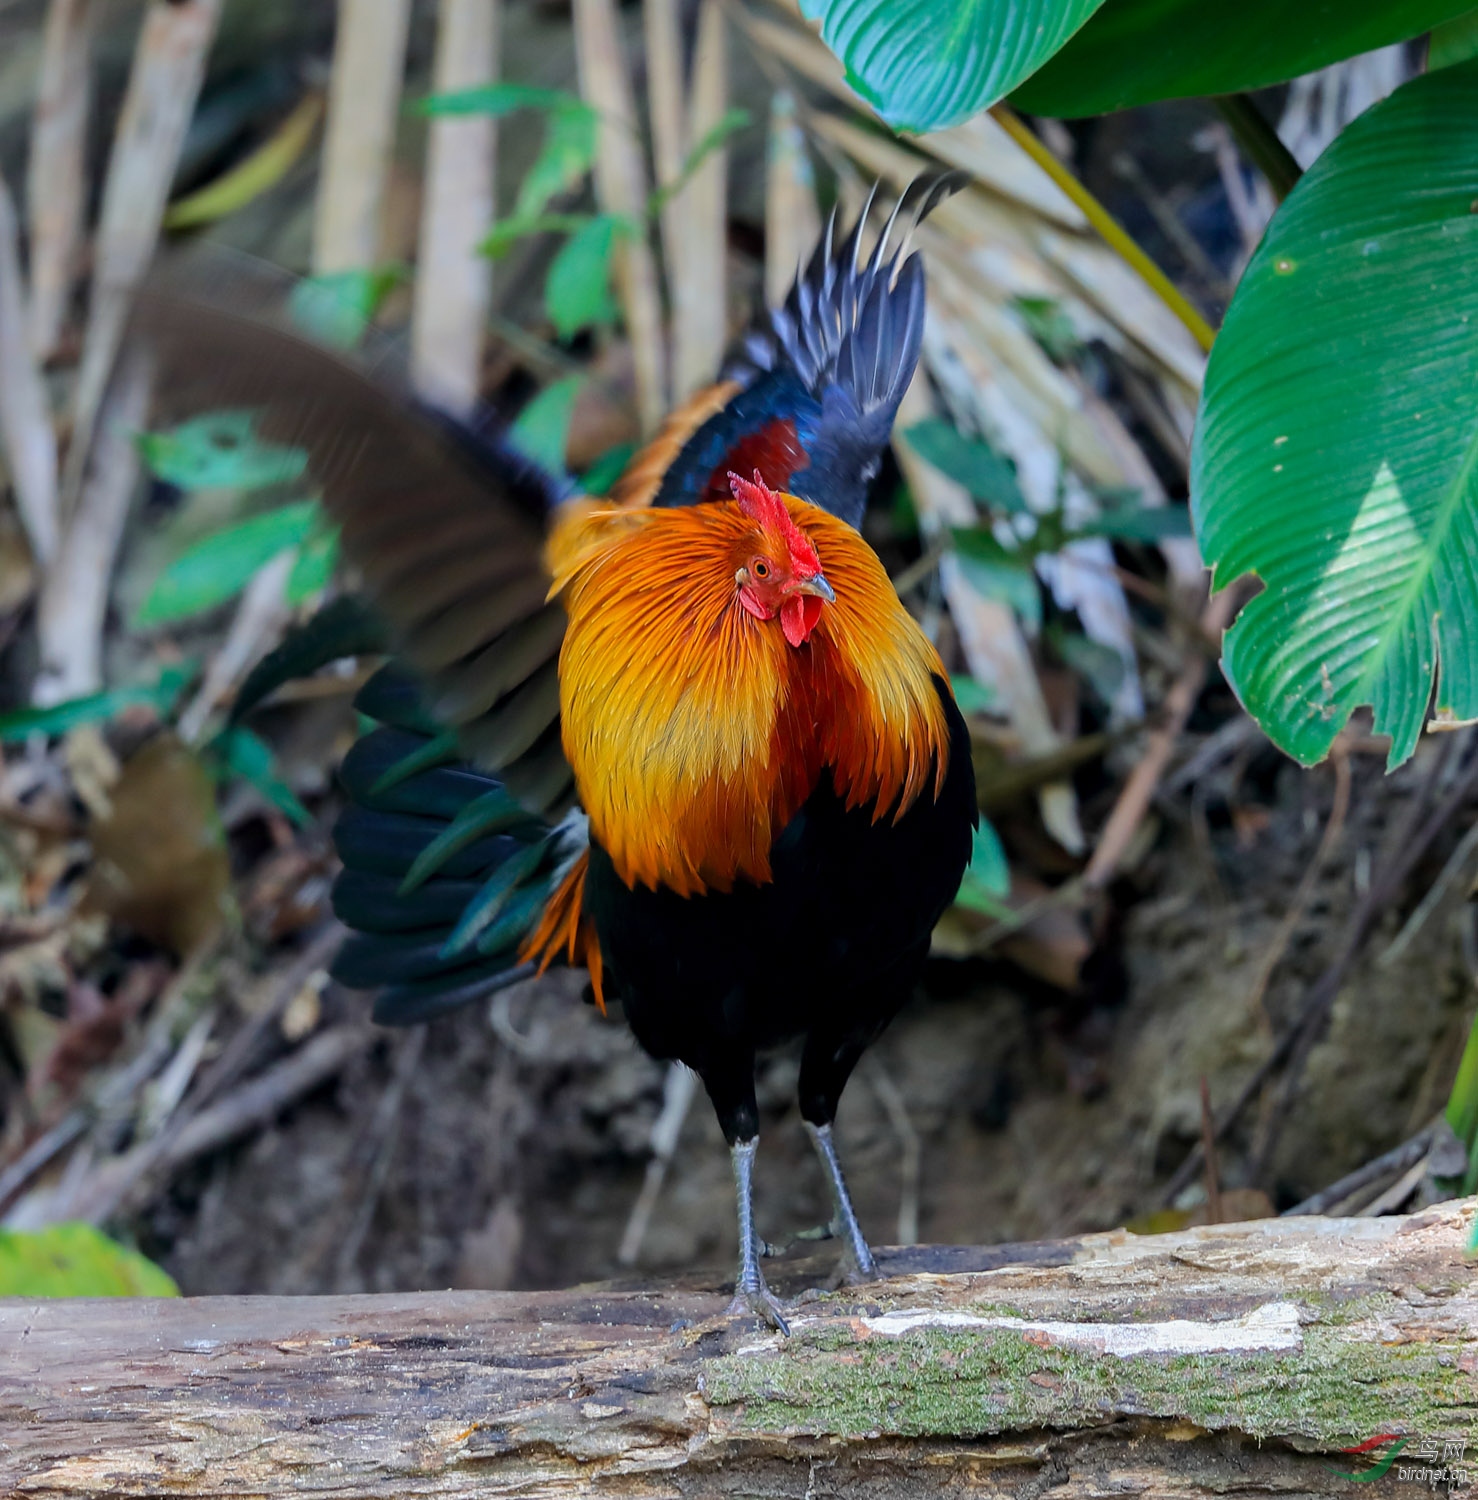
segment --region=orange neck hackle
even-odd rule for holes
[[[637,511],[576,501],[564,509],[550,538],[549,566],[569,619],[559,664],[563,743],[594,835],[628,885],[666,886],[684,895],[768,880],[770,847],[827,770],[848,807],[875,802],[875,817],[898,816],[933,782],[936,794],[948,764],[948,735],[934,677],[944,675],[936,652],[901,604],[876,555],[849,525],[802,500],[741,481],[739,501]],[[771,572],[756,579],[757,560]]]

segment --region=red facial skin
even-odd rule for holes
[[[768,620],[779,617],[785,638],[793,648],[803,645],[820,619],[824,603],[836,597],[821,572],[819,559],[809,538],[796,526],[781,496],[767,488],[757,470],[752,483],[730,473],[730,487],[743,512],[760,526],[769,547],[752,555],[736,572],[739,602],[755,619]]]

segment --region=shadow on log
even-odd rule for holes
[[[29,1495],[562,1496],[1035,1496],[1350,1493],[1348,1475],[1375,1467],[1399,1438],[1349,1458],[1338,1451],[1387,1433],[1406,1438],[1406,1448],[1370,1491],[1411,1494],[1412,1465],[1461,1468],[1478,1417],[1478,1295],[1463,1251],[1478,1199],[1404,1218],[1267,1220],[1144,1238],[1118,1232],[1044,1245],[898,1250],[883,1259],[890,1281],[797,1302],[791,1340],[721,1317],[722,1293],[708,1288],[607,1285],[560,1292],[0,1303],[0,1492]]]

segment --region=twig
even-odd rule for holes
[[[1283,1217],[1328,1214],[1363,1190],[1397,1173],[1403,1173],[1415,1163],[1424,1162],[1432,1143],[1435,1128],[1429,1125],[1408,1140],[1284,1211]]]
[[[1478,824],[1474,824],[1466,833],[1427,892],[1388,947],[1379,955],[1377,962],[1380,967],[1388,968],[1398,961],[1440,904],[1452,884],[1463,871],[1478,848]]]
[[[44,382],[30,348],[26,312],[27,302],[20,259],[18,225],[13,202],[4,180],[0,178],[0,446],[6,455],[17,508],[33,557],[42,571],[52,564],[58,545],[58,469],[57,446]]]
[[[680,0],[643,0],[642,8],[647,82],[647,99],[656,180],[662,187],[678,183],[691,138],[688,127]],[[681,283],[688,215],[682,193],[666,196],[659,217],[665,274],[676,312],[676,287]],[[673,334],[674,348],[681,337],[680,319],[674,315]]]
[[[139,38],[110,158],[95,248],[91,306],[77,386],[74,425],[61,485],[64,520],[77,508],[133,293],[143,276],[155,248],[180,152],[195,106],[223,0],[152,0]]]
[[[491,261],[477,250],[495,214],[496,124],[489,116],[436,117],[429,124],[427,164],[412,322],[412,353],[414,380],[421,395],[447,409],[463,414],[476,404],[480,391],[484,334],[491,302]],[[502,20],[502,0],[441,0],[434,71],[434,90],[448,92],[491,82],[498,74],[498,46]]]
[[[626,1267],[637,1264],[645,1235],[676,1149],[682,1128],[696,1093],[697,1075],[679,1062],[669,1064],[663,1087],[663,1105],[652,1128],[650,1140],[651,1151],[642,1186],[631,1210],[617,1253],[618,1263]]]
[[[1144,752],[1123,787],[1083,874],[1088,889],[1101,888],[1113,878],[1154,798],[1157,787],[1168,766],[1186,722],[1198,698],[1206,677],[1207,659],[1198,651],[1194,651],[1167,693],[1163,707],[1163,722],[1147,736]],[[1201,630],[1214,638],[1221,634],[1241,601],[1238,591],[1228,587],[1212,597],[1201,616]]]
[[[617,275],[625,321],[633,352],[639,418],[643,432],[655,432],[668,407],[666,360],[657,269],[644,227],[648,187],[630,82],[622,46],[614,0],[574,0],[574,22],[576,55],[582,95],[601,117],[599,146],[595,166],[597,194],[604,209],[638,226],[618,242],[616,254]]]
[[[875,1056],[868,1060],[867,1077],[887,1116],[901,1147],[900,1196],[895,1242],[902,1247],[918,1243],[920,1198],[922,1167],[922,1142],[909,1116],[905,1099],[891,1075]]]
[[[1224,1221],[1220,1173],[1215,1144],[1214,1124],[1207,1079],[1203,1073],[1200,1079],[1202,1146],[1207,1190],[1209,1221],[1215,1225]]]
[[[313,261],[315,273],[363,270],[375,265],[379,252],[382,202],[395,136],[409,22],[410,0],[340,0],[320,185],[314,228]]]
[[[1230,129],[1238,145],[1263,176],[1276,199],[1281,203],[1297,184],[1302,174],[1302,168],[1252,98],[1244,93],[1216,97],[1213,101],[1218,113]]]
[[[814,174],[806,145],[805,134],[797,121],[795,96],[783,88],[775,92],[771,99],[765,205],[765,294],[768,305],[777,306],[783,301],[804,259],[820,238],[821,226],[816,200]]]
[[[123,363],[100,411],[99,429],[80,498],[40,597],[37,625],[41,665],[33,686],[33,701],[42,707],[96,691],[102,686],[102,640],[112,574],[140,467],[133,434],[144,426],[149,398],[150,374],[142,359],[132,358]]]
[[[1214,331],[1179,290],[1098,201],[1038,138],[1026,123],[1005,103],[992,107],[990,114],[1080,209],[1109,246],[1144,280],[1194,337],[1204,350],[1210,351],[1215,336]]]
[[[212,711],[280,636],[292,613],[285,590],[296,560],[293,551],[284,551],[261,567],[248,584],[237,607],[225,639],[211,661],[200,688],[180,716],[177,731],[186,744],[192,745],[198,740]]]
[[[1260,964],[1246,1002],[1248,1014],[1259,1014],[1266,1024],[1272,1023],[1266,1009],[1266,991],[1272,976],[1283,957],[1342,833],[1349,806],[1351,783],[1349,753],[1337,739],[1331,756],[1335,777],[1335,792],[1330,812],[1318,846]]]
[[[44,362],[54,354],[67,316],[83,233],[86,192],[86,148],[92,100],[92,48],[95,12],[94,0],[50,0],[44,29],[41,68],[31,134],[27,184],[31,296],[29,324],[30,345],[36,360]]]
[[[405,1094],[418,1067],[424,1048],[426,1028],[417,1026],[398,1041],[392,1079],[378,1101],[369,1134],[372,1153],[368,1179],[361,1193],[353,1221],[338,1248],[335,1265],[336,1279],[340,1285],[348,1280],[373,1221],[394,1157]]]

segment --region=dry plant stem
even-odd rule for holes
[[[15,1301],[0,1307],[0,1488],[25,1494],[387,1496],[663,1497],[780,1495],[925,1497],[1038,1495],[1193,1500],[1236,1494],[1348,1495],[1340,1449],[1393,1421],[1405,1432],[1472,1443],[1478,1402],[1478,1301],[1462,1249],[1475,1212],[1471,1199],[1403,1220],[1274,1219],[1137,1238],[1120,1232],[1011,1248],[934,1247],[881,1252],[886,1284],[862,1299],[848,1292],[797,1307],[791,1341],[722,1316],[718,1289],[596,1286],[557,1292],[447,1292],[359,1296]]]
[[[150,380],[147,367],[137,358],[121,364],[101,410],[92,457],[78,503],[40,596],[37,620],[40,667],[33,686],[33,702],[42,707],[100,690],[102,683],[102,641],[112,574],[140,468],[133,435],[146,425]]]
[[[919,1212],[922,1169],[922,1142],[909,1116],[904,1095],[889,1072],[875,1054],[868,1058],[867,1078],[885,1111],[901,1148],[900,1195],[895,1242],[904,1247],[918,1243]]]
[[[638,1262],[643,1242],[678,1144],[679,1137],[697,1091],[697,1075],[680,1063],[670,1063],[664,1082],[663,1106],[652,1128],[650,1141],[652,1154],[647,1164],[643,1183],[627,1221],[617,1253],[618,1264],[630,1267]]]
[[[1209,1222],[1215,1225],[1224,1221],[1221,1180],[1215,1144],[1214,1123],[1207,1079],[1203,1073],[1199,1081],[1201,1112],[1202,1144],[1205,1170]]]
[[[680,0],[643,0],[642,8],[647,82],[647,105],[651,128],[654,167],[657,183],[663,187],[678,181],[691,141],[688,125]],[[680,285],[687,214],[681,194],[667,198],[659,218],[665,275],[676,313],[676,288]],[[676,362],[676,345],[680,335],[680,320],[675,314],[672,329]],[[679,389],[674,393],[679,401],[683,394]]]
[[[1350,758],[1347,750],[1338,739],[1331,754],[1335,778],[1334,797],[1320,842],[1300,882],[1298,889],[1261,961],[1246,1003],[1249,1015],[1257,1015],[1263,1025],[1270,1027],[1272,1019],[1265,1008],[1267,987],[1302,919],[1320,878],[1339,841],[1348,811],[1351,787]]]
[[[40,76],[30,141],[27,192],[31,279],[29,334],[33,355],[43,363],[55,352],[68,311],[83,233],[86,190],[86,147],[92,99],[92,48],[96,0],[50,0],[46,15]]]
[[[1184,726],[1204,684],[1207,668],[1206,658],[1197,650],[1187,661],[1165,697],[1162,723],[1147,736],[1144,753],[1125,783],[1085,870],[1084,881],[1090,890],[1104,887],[1114,876],[1152,802],[1161,779],[1167,769]],[[1200,620],[1203,633],[1218,639],[1241,600],[1234,589],[1224,589],[1208,602]]]
[[[1090,223],[1116,253],[1130,265],[1183,324],[1205,351],[1209,351],[1214,340],[1214,331],[1164,273],[1143,251],[1102,205],[1052,153],[1009,105],[1002,103],[992,107],[991,115],[1084,213]]]
[[[685,205],[686,237],[678,280],[672,292],[674,315],[674,400],[707,385],[720,364],[727,341],[727,148],[721,146],[709,152],[677,199]],[[692,150],[721,120],[727,108],[728,62],[727,29],[723,0],[700,0],[689,106],[689,145]]]
[[[99,418],[133,294],[153,255],[180,153],[199,92],[223,0],[151,0],[139,38],[109,162],[95,244],[91,302],[76,395],[75,417],[61,485],[64,521],[77,507]]]
[[[397,123],[411,0],[340,0],[320,185],[314,226],[313,267],[318,274],[367,269],[375,265],[379,253],[382,205]]]
[[[485,334],[491,303],[491,262],[477,248],[495,214],[496,124],[490,117],[433,118],[428,128],[428,153],[412,322],[412,361],[415,384],[422,397],[458,414],[469,412],[479,398]],[[503,0],[441,0],[433,85],[436,92],[448,92],[490,83],[497,77]]]
[[[186,744],[196,744],[211,714],[257,661],[277,642],[293,613],[284,593],[294,566],[295,552],[285,551],[262,566],[249,582],[238,605],[225,640],[212,659],[199,690],[179,717],[178,732]]]
[[[26,309],[27,302],[19,251],[19,229],[14,204],[4,180],[0,178],[0,449],[6,457],[17,508],[33,557],[42,570],[50,566],[58,546],[57,448],[46,389],[29,346]]]
[[[603,209],[638,226],[617,242],[616,263],[620,296],[635,367],[638,414],[643,433],[655,432],[668,408],[667,363],[663,339],[661,303],[656,264],[645,231],[648,184],[630,82],[614,0],[574,0],[574,27],[577,63],[582,95],[600,116],[600,136],[595,168],[597,194]]]
[[[1327,1214],[1343,1206],[1346,1201],[1393,1174],[1404,1174],[1413,1164],[1425,1160],[1433,1140],[1433,1127],[1428,1126],[1407,1141],[1362,1166],[1284,1212],[1283,1217],[1289,1217]]]
[[[798,120],[795,96],[783,88],[772,95],[769,130],[765,214],[765,293],[768,306],[781,305],[800,267],[820,237],[821,223],[816,201],[814,173],[806,145],[805,134]]]

